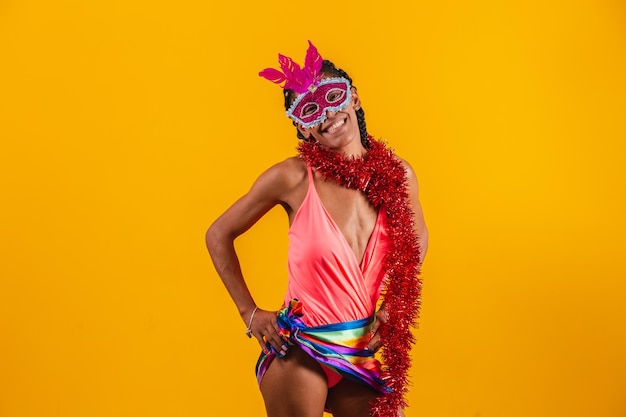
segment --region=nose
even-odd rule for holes
[[[333,116],[337,113],[336,111],[326,110],[326,117],[329,118]]]

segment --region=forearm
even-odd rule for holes
[[[256,306],[256,304],[245,282],[241,269],[239,260],[234,247],[234,238],[221,231],[218,225],[215,224],[209,228],[206,234],[206,244],[215,268],[228,292],[238,309],[240,316],[246,325],[252,312]]]

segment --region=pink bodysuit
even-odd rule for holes
[[[309,327],[360,320],[373,315],[379,297],[384,276],[383,261],[389,245],[389,239],[385,225],[386,214],[383,208],[379,210],[376,222],[360,264],[341,231],[325,208],[316,191],[312,168],[307,166],[309,186],[307,193],[294,219],[289,231],[288,274],[288,286],[285,298],[285,305],[295,298],[302,302],[302,321]],[[329,386],[336,384],[342,377],[323,366],[329,378]]]

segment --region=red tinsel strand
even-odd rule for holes
[[[325,148],[314,142],[302,142],[299,147],[301,157],[321,174],[324,179],[330,179],[348,188],[362,191],[375,208],[387,210],[387,227],[391,243],[390,248],[385,257],[384,266],[386,272],[385,287],[383,294],[383,303],[389,314],[387,323],[380,327],[382,350],[383,371],[381,377],[392,391],[375,399],[372,404],[372,416],[381,417],[396,417],[399,408],[405,408],[407,404],[405,398],[408,382],[408,370],[410,366],[410,350],[415,341],[410,329],[415,326],[419,313],[421,286],[419,277],[420,253],[418,239],[414,231],[414,223],[413,214],[410,207],[405,169],[401,161],[381,142],[374,140],[370,135],[369,139],[371,147],[363,157],[349,157]]]

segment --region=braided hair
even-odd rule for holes
[[[347,79],[352,86],[352,79],[345,71],[337,67],[329,60],[323,60],[321,71],[323,74]],[[366,126],[364,109],[360,107],[356,112],[357,120],[359,129],[361,142],[366,149],[370,148]],[[294,100],[295,100],[296,96],[294,91],[290,89],[283,89],[284,97],[284,107],[288,110]],[[307,140],[298,129],[296,129],[298,139]],[[297,123],[293,122],[294,126]]]

